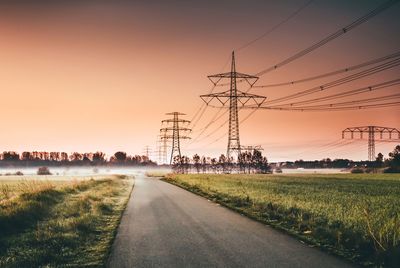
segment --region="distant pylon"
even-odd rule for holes
[[[158,153],[159,163],[162,164],[167,164],[167,148],[168,148],[167,144],[167,140],[166,135],[167,137],[167,131],[162,131],[161,129],[158,142]]]
[[[151,150],[150,146],[146,145],[144,148],[143,152],[145,156],[149,159],[150,159],[150,156]]]
[[[174,163],[173,162],[174,157],[177,156],[181,157],[180,142],[181,139],[189,139],[191,138],[186,135],[180,133],[182,132],[186,133],[191,131],[191,129],[179,126],[181,125],[179,124],[188,124],[191,122],[190,121],[182,119],[179,118],[180,115],[185,115],[185,114],[177,112],[171,112],[173,113],[168,113],[165,115],[173,115],[173,118],[164,120],[161,122],[171,124],[172,122],[172,127],[161,128],[160,131],[161,133],[165,132],[165,133],[164,137],[162,134],[161,139],[164,140],[172,140],[172,147],[170,160],[170,164]],[[172,135],[170,134],[172,131]]]
[[[354,133],[358,133],[361,140],[362,138],[363,140],[363,133],[368,133],[368,160],[371,161],[375,161],[375,134],[379,133],[380,135],[380,139],[384,139],[384,134],[387,134],[387,139],[391,140],[393,134],[397,134],[399,140],[400,138],[400,132],[398,129],[394,128],[385,127],[373,126],[364,126],[360,127],[354,127],[346,128],[346,129],[342,131],[342,137],[344,140],[346,132],[351,134],[350,138],[353,139],[354,137]]]
[[[230,89],[224,92],[201,95],[202,99],[208,106],[213,99],[217,99],[223,106],[229,101],[229,126],[228,133],[227,156],[228,161],[231,161],[232,154],[235,153],[237,157],[241,152],[241,148],[239,132],[239,117],[238,113],[239,109],[238,104],[239,103],[243,106],[251,100],[258,106],[259,106],[265,101],[266,97],[247,93],[248,92],[242,92],[237,89],[237,78],[245,81],[252,87],[258,79],[258,77],[242,73],[236,72],[235,57],[234,50],[232,54],[231,70],[230,72],[207,76],[215,86],[223,79],[230,79]]]

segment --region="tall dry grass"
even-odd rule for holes
[[[107,179],[89,180],[81,181],[75,180],[59,185],[55,185],[50,182],[23,181],[12,186],[16,194],[4,201],[0,208],[0,267],[51,267],[70,266],[77,267],[88,266],[99,267],[104,266],[107,257],[121,216],[132,186],[132,179],[115,176]]]

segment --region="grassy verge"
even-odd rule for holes
[[[25,185],[9,183],[1,183],[0,188],[0,241],[0,267],[50,267],[69,266],[80,267],[84,266],[101,267],[105,264],[122,214],[130,194],[134,181],[124,176],[108,176],[110,177],[78,181],[50,182],[24,181]]]
[[[148,177],[155,177],[162,178],[166,176],[166,175],[170,173],[170,171],[166,170],[157,170],[155,171],[148,171],[144,174]]]
[[[164,179],[169,182],[215,201],[246,215],[294,235],[302,240],[339,255],[362,265],[371,266],[400,267],[400,176],[395,174],[363,174],[313,175],[213,175],[207,174],[191,175],[168,175]]]

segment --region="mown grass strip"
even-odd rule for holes
[[[204,174],[192,175],[171,175],[164,177],[166,181],[203,196],[250,217],[268,224],[294,235],[300,239],[353,261],[366,266],[398,267],[400,262],[400,175],[355,175],[351,174],[339,175],[295,175],[287,176],[265,175],[218,175]]]
[[[128,200],[134,181],[124,176],[112,176],[107,179],[92,180],[79,182],[60,188],[51,187],[49,189],[32,193],[25,193],[12,200],[7,204],[3,204],[0,210],[0,224],[8,227],[2,230],[0,249],[0,267],[48,267],[70,266],[77,267],[103,267],[107,260],[120,218]],[[17,222],[21,224],[13,224]]]

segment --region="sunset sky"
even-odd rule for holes
[[[199,95],[208,93],[212,85],[206,76],[228,70],[231,51],[239,48],[266,32],[308,1],[231,1],[160,1],[33,1],[11,1],[0,4],[0,115],[0,151],[11,150],[19,151],[38,150],[81,152],[101,150],[110,155],[119,149],[131,154],[141,154],[145,145],[155,146],[162,120],[168,118],[165,113],[176,111],[187,113],[186,119],[191,120],[202,103]],[[262,145],[269,161],[293,160],[297,159],[348,158],[359,160],[367,158],[367,141],[326,151],[322,146],[340,139],[342,130],[352,126],[374,125],[400,128],[400,107],[338,112],[295,112],[260,110],[240,126],[241,143],[245,145]],[[377,7],[382,1],[339,1],[315,0],[296,16],[270,34],[247,47],[236,52],[238,72],[254,74],[281,61],[343,27]],[[348,33],[300,59],[260,78],[258,85],[290,81],[343,68],[400,51],[400,3]],[[227,137],[214,141],[227,132],[227,125],[213,135],[190,144],[183,143],[182,153],[192,156],[196,152],[214,157],[226,151]],[[293,86],[253,89],[251,93],[263,95],[270,99],[290,94],[340,78],[340,75]],[[400,68],[395,68],[330,90],[330,94],[399,78]],[[355,96],[337,102],[399,93],[399,85],[382,90]],[[194,128],[192,137],[196,137],[218,110],[209,107]],[[376,151],[386,154],[394,148],[395,143],[378,143]],[[227,119],[227,115],[204,131],[203,137],[214,130]],[[242,111],[239,118],[243,118],[251,111]],[[216,88],[220,92],[228,88]]]

